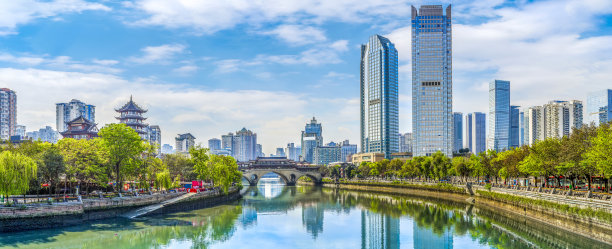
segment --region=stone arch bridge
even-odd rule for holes
[[[252,160],[248,162],[239,163],[239,168],[243,173],[243,177],[248,181],[251,186],[256,186],[260,179],[266,174],[272,172],[280,176],[289,187],[295,185],[298,179],[305,176],[311,179],[317,185],[322,183],[322,176],[319,172],[319,166],[309,166],[308,164],[300,163],[285,158],[267,157],[260,157],[255,160]]]

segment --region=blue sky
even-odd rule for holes
[[[325,142],[348,139],[358,144],[359,118],[359,68],[360,44],[365,43],[370,35],[381,34],[396,44],[400,58],[400,132],[411,131],[410,5],[428,3],[447,5],[450,1],[432,2],[391,0],[363,1],[338,0],[334,1],[259,1],[237,0],[215,1],[174,1],[152,0],[114,1],[58,0],[54,1],[20,0],[0,2],[0,86],[14,89],[18,95],[18,122],[32,131],[55,123],[55,103],[78,99],[97,106],[97,123],[101,126],[115,121],[113,110],[133,95],[136,101],[149,109],[148,123],[161,125],[164,143],[173,144],[176,133],[191,132],[203,144],[210,138],[246,127],[258,133],[258,139],[267,154],[289,142],[297,142],[305,123],[314,115],[323,123]],[[540,105],[554,99],[576,99],[585,101],[588,92],[612,87],[612,1],[602,0],[509,1],[494,0],[490,1],[453,1],[453,109],[462,112],[487,111],[488,96],[487,83],[495,78],[510,80],[512,104],[524,106]]]

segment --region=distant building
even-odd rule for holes
[[[360,97],[360,124],[361,148],[362,152],[379,152],[384,153],[387,158],[393,153],[399,150],[398,134],[399,130],[398,74],[398,52],[393,43],[388,39],[379,35],[371,35],[367,44],[361,44],[360,85],[361,92]]]
[[[229,141],[231,138],[231,143],[229,144],[229,148],[224,147],[224,149],[231,151],[231,155],[239,162],[243,162],[251,160],[255,160],[259,155],[257,149],[257,134],[244,128],[234,134],[230,133],[222,136],[222,146],[227,146],[226,141]]]
[[[16,125],[16,131],[15,135],[23,137],[26,137],[26,126],[24,125]]]
[[[286,154],[283,148],[276,148],[276,152],[275,156],[278,157],[286,157]]]
[[[56,103],[56,128],[58,132],[62,132],[66,130],[69,122],[81,116],[86,119],[95,124],[95,106],[81,102],[81,101],[73,98],[70,102],[66,103]]]
[[[59,133],[49,126],[44,127],[46,128],[42,128],[37,131],[28,132],[26,133],[26,137],[34,141],[40,140],[46,142],[53,143],[57,143],[57,142],[59,138]]]
[[[548,104],[544,105],[544,138],[561,138],[564,136],[569,136],[573,128],[581,128],[583,120],[583,106],[581,101],[574,100],[572,101],[560,101],[550,101]]]
[[[458,152],[459,150],[463,148],[463,114],[460,112],[454,112],[453,115],[453,152]]]
[[[287,146],[286,150],[287,158],[294,161],[298,162],[301,154],[301,147],[295,147],[294,143],[288,143]]]
[[[0,88],[0,139],[5,140],[10,140],[10,137],[16,135],[17,115],[17,99],[16,94],[14,91],[7,88]]]
[[[88,120],[81,116],[69,122],[68,123],[68,127],[66,131],[60,133],[64,138],[85,139],[91,139],[98,136],[97,134],[99,130],[98,129],[95,123]]]
[[[195,144],[195,138],[192,134],[188,133],[184,133],[186,134],[179,134],[175,139],[176,144],[175,148],[177,153],[189,153],[190,148],[191,148],[196,145]]]
[[[527,108],[524,112],[524,144],[529,146],[533,145],[537,141],[545,139],[544,127],[545,117],[545,112],[543,106],[535,106]]]
[[[208,140],[208,147],[211,151],[220,150],[221,148],[221,140],[217,138],[213,138]]]
[[[357,153],[357,145],[355,144],[351,144],[350,145],[349,140],[346,140],[342,142],[341,147],[341,162],[347,162],[352,160],[352,155]]]
[[[265,154],[263,152],[262,145],[260,144],[256,144],[256,156],[259,157],[265,157]]]
[[[341,146],[339,146],[333,143],[332,143],[325,146],[318,146],[315,150],[314,156],[314,160],[313,164],[320,165],[327,165],[333,162],[340,162],[344,161],[341,157],[342,153],[341,152]]]
[[[405,133],[400,136],[400,151],[398,152],[407,152],[412,153],[413,149],[412,136],[414,134],[410,133]]]
[[[227,149],[231,151],[233,139],[234,134],[233,133],[229,133],[226,135],[222,135],[222,140],[221,149]]]
[[[469,149],[473,154],[477,154],[481,152],[486,151],[486,114],[479,112],[475,112],[466,114],[465,121],[465,126],[464,147]]]
[[[140,107],[133,100],[131,95],[129,102],[120,108],[115,110],[117,112],[121,115],[115,118],[122,123],[135,130],[140,136],[144,140],[148,140],[148,134],[147,130],[148,124],[143,121],[147,119],[142,115],[148,111]]]
[[[500,152],[508,149],[509,145],[510,125],[510,82],[502,80],[495,80],[489,84],[489,126],[487,144],[488,149],[494,150]]]
[[[377,162],[381,161],[385,159],[385,157],[384,153],[377,153],[373,152],[371,153],[358,153],[353,155],[352,158],[352,163],[356,165],[358,165],[362,163],[363,162]]]
[[[519,145],[521,146],[525,145],[526,138],[525,137],[525,112],[524,110],[519,112]]]
[[[603,90],[589,93],[587,97],[587,122],[593,122],[596,124],[607,123],[612,121],[612,89]]]
[[[509,147],[511,148],[515,148],[520,146],[521,145],[520,140],[521,136],[520,135],[521,128],[520,130],[520,106],[510,106],[510,124],[509,143]]]
[[[167,144],[163,144],[165,145],[162,145],[162,153],[165,154],[170,154],[174,153],[174,149],[171,145]]]
[[[301,138],[301,145],[303,160],[310,163],[314,163],[314,154],[316,147],[323,145],[322,128],[322,124],[317,122],[314,116],[310,123],[306,124],[305,129],[302,133]]]
[[[161,156],[161,130],[159,126],[157,125],[152,125],[148,127],[148,133],[149,143],[156,146],[157,152],[157,156]]]

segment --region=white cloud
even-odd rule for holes
[[[36,56],[28,55],[16,56],[8,53],[0,54],[0,62],[4,62],[13,66],[22,66],[29,67],[36,66],[44,68],[49,68],[66,70],[66,69],[83,72],[94,72],[111,73],[116,74],[122,72],[122,70],[111,66],[119,62],[110,60],[92,60],[93,64],[72,60],[72,58],[68,56],[64,56],[50,57],[45,55],[41,56]]]
[[[302,45],[320,42],[327,40],[327,39],[323,31],[317,28],[310,26],[284,24],[286,25],[280,25],[274,29],[270,31],[262,32],[262,34],[274,35],[276,36],[290,45]]]
[[[9,0],[0,2],[0,35],[15,34],[17,26],[29,23],[36,19],[54,17],[62,14],[73,13],[80,13],[84,11],[94,10],[103,11],[110,11],[111,9],[103,4],[86,2],[81,0],[54,0],[48,1],[26,0],[13,1]]]
[[[194,72],[198,70],[199,69],[197,66],[193,65],[185,65],[174,69],[173,71],[180,74],[189,74]]]
[[[164,44],[166,45],[154,46],[148,46],[142,49],[143,55],[139,57],[131,57],[129,60],[136,63],[145,64],[159,63],[162,64],[168,63],[168,61],[178,54],[184,53],[186,49],[186,46],[181,44]]]
[[[119,61],[115,60],[103,60],[95,59],[91,61],[96,64],[107,66],[115,65],[119,63]]]

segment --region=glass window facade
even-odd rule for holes
[[[594,122],[595,124],[606,123],[612,121],[612,89],[601,90],[603,91],[593,92],[588,94],[587,101],[587,122]]]
[[[454,112],[456,113],[453,113],[453,152],[457,152],[461,149],[463,148],[463,133],[462,135],[463,127],[463,117],[462,113],[458,112]]]
[[[453,143],[452,90],[452,38],[451,5],[447,7],[444,15],[442,5],[423,5],[418,10],[412,6],[412,78],[413,110],[414,156],[430,155],[439,150],[447,155],[452,155]]]
[[[509,146],[510,126],[510,82],[502,80],[495,80],[489,84],[489,129],[487,143],[488,149],[499,151],[507,150]]]
[[[360,74],[361,78],[361,149],[363,153],[372,152],[379,152],[384,153],[386,158],[390,158],[391,153],[398,152],[399,148],[399,119],[398,86],[398,55],[395,46],[386,38],[379,35],[372,35],[367,44],[362,45]]]
[[[520,128],[519,130],[520,124],[520,106],[510,106],[510,128],[509,143],[509,147],[513,148],[521,146],[520,145]]]

